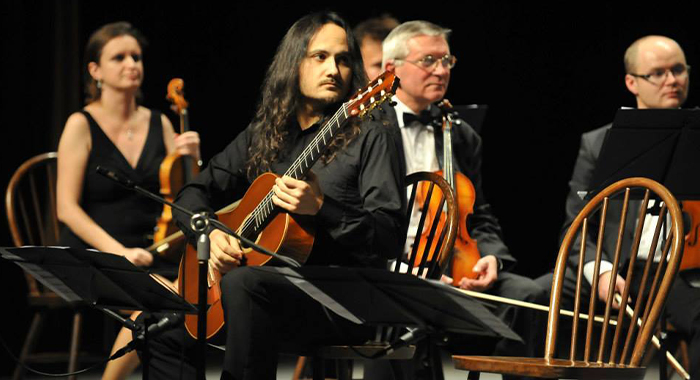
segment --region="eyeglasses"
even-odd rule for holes
[[[427,55],[421,59],[416,61],[412,61],[400,59],[397,59],[397,61],[405,61],[413,64],[423,69],[427,70],[431,72],[437,68],[438,63],[440,63],[444,69],[453,69],[457,61],[456,56],[448,54],[440,58],[436,58],[431,55]]]
[[[684,65],[680,64],[668,69],[658,69],[653,71],[652,73],[643,75],[630,73],[632,76],[644,79],[653,84],[659,86],[663,84],[666,80],[669,73],[670,73],[678,80],[683,80],[687,78],[690,72],[691,67],[688,65]]]

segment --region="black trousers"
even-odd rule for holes
[[[543,355],[546,329],[547,313],[536,310],[504,304],[497,304],[494,313],[512,329],[522,337],[524,344],[507,339],[502,339],[497,344],[493,354],[503,356],[537,357]],[[522,301],[543,305],[548,305],[549,301],[548,292],[532,279],[508,272],[499,273],[499,278],[491,289],[487,290],[486,293]]]
[[[691,287],[680,275],[676,280],[668,296],[666,305],[667,319],[678,331],[687,337],[689,345],[689,354],[690,364],[689,373],[692,380],[700,379],[700,288]]]
[[[350,322],[330,311],[326,312],[321,305],[276,271],[261,267],[246,267],[233,270],[224,276],[221,283],[222,297],[226,325],[223,334],[226,348],[221,379],[276,379],[278,353],[285,352],[304,354],[318,344],[360,344],[372,336],[375,329]],[[149,350],[151,354],[150,371],[151,378],[169,380],[180,378],[193,378],[196,372],[193,364],[195,340],[186,336],[183,326],[152,339]]]

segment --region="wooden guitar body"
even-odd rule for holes
[[[251,216],[257,206],[263,202],[271,190],[277,176],[271,173],[265,173],[257,178],[251,185],[242,199],[238,207],[232,211],[218,215],[219,220],[238,233],[271,251],[292,258],[302,264],[306,262],[313,246],[314,236],[313,231],[298,224],[292,215],[278,211],[258,236],[244,236],[240,229]],[[207,302],[211,305],[207,314],[207,338],[210,338],[220,330],[224,323],[223,311],[220,298],[221,294],[219,283],[223,276],[216,270],[209,267]],[[182,295],[189,303],[198,304],[198,262],[196,249],[189,244],[180,267],[179,286],[183,291]],[[268,263],[273,264],[274,258],[245,247],[245,262],[247,266],[260,266]],[[185,315],[185,325],[187,330],[193,337],[197,337],[197,315]]]

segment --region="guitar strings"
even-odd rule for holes
[[[335,132],[332,131],[333,124],[337,124],[338,131],[341,127],[340,116],[345,118],[342,123],[346,122],[348,118],[348,104],[352,102],[349,101],[342,104],[341,108],[325,123],[321,130],[304,149],[301,154],[284,174],[297,179],[296,175],[296,171],[301,168],[302,162],[306,162],[307,158],[306,155],[310,156],[310,161],[315,161],[313,154],[313,149],[315,146],[319,156],[322,152],[317,149],[320,141],[324,139],[324,144],[328,144],[325,140],[325,135],[329,133],[328,141],[332,140]],[[241,231],[245,234],[251,227],[255,227],[254,231],[264,222],[274,209],[272,202],[273,191],[271,189],[259,204],[254,209],[250,215],[251,217],[245,220]],[[359,98],[364,99],[365,95],[375,89],[371,85]],[[256,222],[256,226],[252,225]]]
[[[333,124],[337,124],[339,130],[341,125],[339,120],[341,116],[347,115],[347,103],[343,103],[341,107],[326,123],[321,130],[304,149],[299,157],[292,164],[285,174],[296,179],[296,171],[301,168],[302,162],[306,162],[307,158],[306,156],[310,156],[310,160],[314,162],[313,151],[314,147],[317,147],[321,140],[325,140],[325,135],[330,132],[329,140],[335,136],[332,130]],[[272,202],[273,191],[271,189],[250,214],[251,217],[245,220],[242,230],[244,232],[249,231],[254,222],[259,225],[258,220],[261,224],[270,214],[273,209]]]

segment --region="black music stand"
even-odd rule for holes
[[[679,109],[619,109],[612,126],[607,132],[590,185],[592,191],[587,195],[588,199],[607,186],[623,178],[636,177],[648,177],[666,186],[678,200],[700,199],[700,178],[697,174],[697,164],[700,159],[700,110],[694,109],[683,110]]]
[[[489,106],[486,105],[469,104],[471,105],[457,105],[453,106],[454,111],[458,112],[459,117],[465,121],[480,135],[483,128],[484,120]]]
[[[607,131],[590,185],[591,191],[586,195],[588,199],[609,185],[623,178],[636,177],[644,177],[652,179],[664,185],[679,200],[687,200],[700,199],[700,178],[697,174],[697,165],[700,161],[700,109],[620,109],[617,113],[611,129]],[[660,353],[660,377],[665,380],[666,376],[665,343],[662,338]],[[662,316],[661,328],[665,335],[665,322]],[[641,197],[643,194],[631,194],[632,197]]]
[[[337,314],[355,323],[378,326],[397,325],[421,328],[437,332],[453,332],[492,337],[502,337],[522,342],[520,337],[475,299],[458,291],[452,287],[433,280],[427,280],[411,275],[395,273],[384,269],[335,267],[305,267],[299,268],[261,267],[255,269],[279,273],[310,296]]]
[[[152,278],[147,272],[137,267],[121,256],[103,253],[92,250],[62,247],[43,247],[30,246],[22,247],[0,248],[0,256],[15,263],[68,302],[76,304],[85,304],[98,309],[113,317],[132,330],[136,328],[134,324],[115,313],[114,310],[126,309],[141,310],[148,313],[162,312],[197,313],[196,308]],[[148,356],[142,356],[144,378],[148,378]]]

